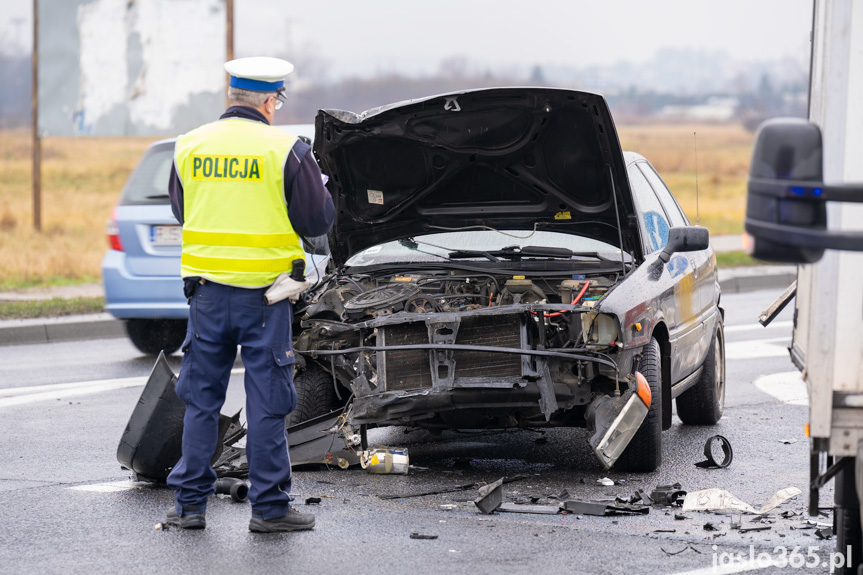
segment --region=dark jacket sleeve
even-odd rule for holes
[[[285,164],[284,180],[285,184],[285,198],[288,205],[288,214],[295,231],[302,236],[311,237],[326,234],[334,222],[335,210],[331,195],[324,185],[320,169],[311,153],[311,148],[306,142],[298,141],[293,147]]]
[[[182,181],[181,181],[177,172],[175,164],[172,163],[168,189],[169,195],[171,201],[172,211],[175,217],[180,224],[184,224],[184,195]]]

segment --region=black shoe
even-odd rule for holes
[[[204,529],[206,525],[205,515],[201,513],[184,514],[181,518],[178,515],[175,508],[171,508],[168,512],[164,523],[170,526],[177,527],[184,529]]]
[[[253,516],[249,525],[249,530],[253,532],[264,533],[291,531],[311,530],[315,525],[315,518],[313,514],[300,512],[290,507],[284,516],[268,520],[259,517]]]

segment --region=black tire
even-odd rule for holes
[[[849,564],[840,569],[835,572],[844,575],[856,575],[861,564],[861,544],[863,544],[863,534],[861,530],[860,509],[854,508],[836,507],[834,511],[834,521],[836,541],[836,552],[842,555]],[[851,549],[850,559],[846,557],[849,545]]]
[[[684,424],[697,425],[714,425],[721,419],[723,412],[726,386],[725,377],[725,359],[724,332],[721,320],[718,320],[710,348],[703,364],[703,371],[697,383],[677,397],[676,404],[678,417]]]
[[[333,410],[334,406],[335,395],[332,375],[328,373],[311,361],[307,361],[305,369],[298,371],[293,380],[297,395],[297,406],[286,418],[286,425],[291,426],[327,413]]]
[[[136,348],[143,353],[151,355],[156,355],[163,350],[167,356],[178,350],[184,341],[187,327],[187,320],[173,319],[128,319],[126,323],[126,331],[131,341]]]
[[[638,472],[648,472],[656,470],[661,464],[662,456],[661,440],[662,428],[662,394],[661,361],[660,347],[656,339],[651,338],[650,342],[644,347],[639,369],[649,385],[652,395],[650,408],[644,421],[615,465],[615,469],[619,471]]]
[[[856,484],[860,461],[855,459],[855,464],[840,471],[834,479],[834,532],[836,539],[836,552],[845,558],[845,565],[835,572],[845,575],[856,575],[863,561],[861,554],[863,550],[863,533],[861,533],[860,503]],[[848,546],[852,549],[849,558],[848,554]]]

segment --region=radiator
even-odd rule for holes
[[[461,320],[455,344],[518,348],[522,347],[520,317],[516,315],[469,317]],[[433,384],[428,350],[411,351],[388,351],[384,353],[385,390],[406,390],[430,388]],[[455,364],[454,378],[493,378],[522,377],[522,360],[520,355],[469,351],[455,351],[453,357]],[[406,324],[382,327],[385,346],[429,343],[427,325],[423,322],[414,322]]]

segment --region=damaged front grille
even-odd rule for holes
[[[456,339],[456,344],[517,348],[521,347],[520,321],[517,315],[506,316],[466,318],[461,324]],[[472,378],[485,377],[490,378],[521,377],[521,355],[470,351],[455,351],[454,356],[456,378]]]
[[[386,390],[409,390],[429,388],[433,386],[432,364],[429,351],[423,350],[384,351],[379,358],[379,368]],[[522,333],[520,317],[516,315],[464,317],[459,324],[455,343],[461,345],[471,345],[516,348],[522,348]],[[522,358],[519,354],[492,353],[477,351],[460,350],[453,352],[454,378],[518,378],[522,376]],[[380,328],[382,340],[385,346],[420,344],[429,344],[428,328],[425,322],[420,321]]]
[[[404,390],[428,388],[432,387],[429,352],[424,350],[405,350],[403,351],[388,351],[383,353],[385,360],[384,376],[387,390]],[[388,346],[395,345],[428,344],[429,340],[426,326],[424,322],[415,322],[406,324],[389,326],[383,329],[384,340]]]

